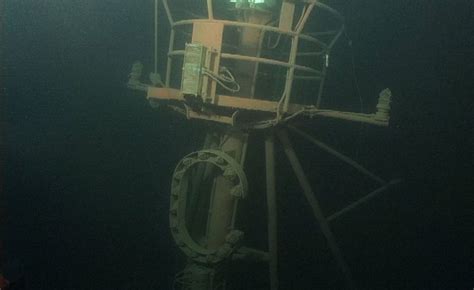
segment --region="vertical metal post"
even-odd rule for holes
[[[320,226],[321,230],[325,236],[329,247],[346,280],[347,285],[349,289],[355,289],[355,288],[351,272],[343,256],[341,251],[336,242],[333,234],[327,221],[322,212],[320,205],[313,192],[310,184],[299,161],[291,143],[285,130],[277,131],[278,137],[283,145],[285,153],[287,156],[299,182],[305,196],[312,209],[314,215]]]
[[[319,109],[321,105],[323,91],[325,83],[327,67],[326,64],[325,64],[321,73],[321,80],[320,80],[318,92],[316,104],[316,108]],[[328,57],[327,55],[326,57]]]
[[[239,79],[240,88],[239,95],[253,98],[253,94],[255,90],[256,75],[258,64],[252,61],[236,61],[234,69],[236,78]],[[253,57],[260,56],[261,44],[264,31],[260,28],[248,27],[241,27],[239,43],[238,44],[238,53],[242,55]],[[245,17],[239,18],[238,21],[247,23],[264,25],[264,24],[272,20],[272,14],[267,13],[259,10],[254,10],[250,9],[245,15]]]
[[[224,244],[226,236],[233,223],[233,211],[236,198],[231,193],[231,191],[234,186],[233,182],[223,175],[215,177],[215,183],[212,195],[212,202],[209,210],[211,214],[208,220],[207,245],[209,249],[216,249]],[[221,145],[221,150],[230,155],[239,163],[243,159],[242,150],[247,139],[247,135],[241,132],[228,132],[225,137],[225,141]]]
[[[286,81],[285,86],[283,104],[283,112],[287,112],[290,101],[292,89],[292,86],[294,78],[295,66],[297,53],[298,49],[299,35],[296,35],[292,37],[292,41],[289,59],[288,63],[290,66],[287,71]],[[280,103],[279,105],[279,110],[280,108]]]
[[[165,86],[168,87],[170,86],[171,77],[172,63],[172,58],[170,55],[171,53],[174,49],[175,33],[174,22],[167,0],[162,0],[163,6],[165,10],[169,23],[171,27],[170,37],[168,51],[168,55],[167,53],[168,58],[166,72],[166,77]]]
[[[168,2],[167,0],[162,0],[163,5],[165,9],[170,26],[173,27],[174,23],[174,21],[169,7]]]
[[[265,143],[266,176],[266,189],[267,199],[268,221],[268,234],[269,260],[269,270],[271,290],[278,290],[278,271],[277,236],[277,210],[275,178],[275,164],[274,141],[274,136],[272,132],[266,136]]]
[[[304,13],[303,17],[302,18],[295,29],[295,32],[299,34],[301,33],[306,23],[308,18],[316,4],[316,2],[314,2],[310,4],[309,3],[308,7]]]
[[[250,98],[253,99],[255,96],[256,85],[257,81],[259,66],[260,63],[258,61],[255,65],[253,73],[253,78],[252,82]],[[260,58],[262,49],[263,42],[265,34],[265,31],[263,30],[262,29],[258,45],[256,57],[259,58]]]
[[[214,18],[213,11],[213,7],[212,0],[207,0],[208,17],[211,20],[215,19]]]
[[[283,110],[284,112],[288,111],[288,107],[290,103],[291,94],[292,90],[292,86],[294,78],[296,59],[298,48],[299,37],[305,24],[315,5],[315,3],[311,3],[306,10],[302,18],[295,28],[296,35],[292,37],[292,43],[288,62],[290,66],[287,72],[286,82],[285,87],[285,91],[283,103]]]
[[[171,53],[174,49],[175,34],[175,30],[176,29],[172,28],[170,33],[170,37],[168,51],[168,59],[166,73],[166,83],[165,81],[166,87],[169,87],[170,86],[171,78],[171,74],[173,62],[173,59],[171,55],[170,56]]]
[[[155,75],[157,73],[158,55],[158,0],[155,0],[154,13],[154,71]]]

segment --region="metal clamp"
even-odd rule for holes
[[[222,171],[222,175],[230,180],[235,184],[231,191],[232,196],[236,198],[241,199],[245,197],[247,193],[248,185],[246,177],[240,164],[230,156],[222,151],[214,150],[201,150],[190,154],[184,157],[177,165],[172,178],[170,206],[170,226],[173,237],[180,248],[186,255],[198,263],[213,264],[218,263],[231,255],[243,237],[243,232],[236,230],[230,230],[223,245],[215,249],[208,249],[195,242],[191,236],[186,226],[185,214],[191,168],[199,162],[210,163],[218,168]]]

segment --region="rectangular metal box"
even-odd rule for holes
[[[203,79],[203,69],[206,58],[207,52],[207,48],[199,43],[189,43],[191,44],[186,44],[185,51],[183,67],[182,75],[181,88],[181,92],[185,95],[191,95],[196,96],[201,95]]]

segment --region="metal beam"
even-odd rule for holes
[[[401,182],[401,180],[400,179],[396,179],[391,181],[383,186],[375,190],[358,200],[354,202],[342,209],[333,214],[328,217],[327,218],[328,221],[331,221],[346,213],[360,205],[370,200],[380,193],[384,192],[386,190],[391,186],[395,185]]]
[[[347,156],[339,152],[328,145],[318,140],[312,136],[297,128],[293,126],[289,125],[287,127],[304,138],[318,147],[324,151],[334,156],[340,160],[351,166],[360,172],[364,174],[380,184],[386,184],[387,182],[383,179],[371,172],[355,161]]]
[[[288,158],[303,191],[304,195],[311,207],[314,215],[320,226],[321,230],[326,238],[329,247],[344,276],[349,289],[355,289],[353,278],[349,268],[343,256],[341,251],[336,242],[335,238],[325,217],[324,216],[319,203],[315,196],[310,184],[299,161],[291,143],[285,130],[280,130],[276,132],[284,148],[284,150]]]
[[[267,135],[265,141],[266,172],[266,187],[267,199],[268,221],[268,235],[269,257],[269,269],[271,290],[278,290],[278,264],[277,231],[277,207],[276,196],[275,173],[275,163],[274,140],[273,132]]]

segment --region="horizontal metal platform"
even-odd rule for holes
[[[319,116],[340,119],[349,121],[366,123],[378,126],[388,126],[388,120],[382,120],[376,119],[376,114],[367,114],[330,110],[318,109],[313,106],[308,106],[297,104],[289,104],[287,111],[283,112],[285,116],[290,116],[296,114],[311,117]],[[223,108],[266,113],[276,113],[279,104],[275,101],[238,97],[223,95],[217,95],[215,103],[211,105]],[[148,87],[147,94],[148,99],[156,101],[169,101],[181,103],[187,102],[180,90],[172,88],[168,88]],[[207,117],[200,115],[197,111],[187,116],[191,118],[207,119],[212,121],[227,120],[223,123],[228,123],[229,119],[221,116],[211,116]]]

